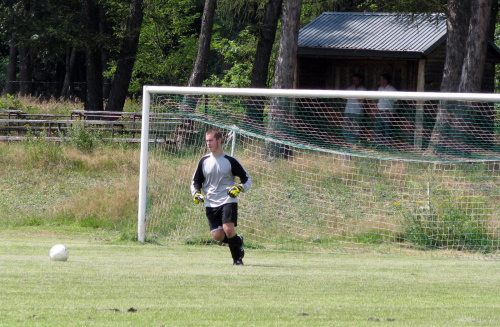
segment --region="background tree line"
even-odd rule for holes
[[[0,5],[0,80],[3,93],[49,97],[77,98],[84,101],[86,110],[104,110],[121,111],[126,98],[141,95],[142,85],[204,85],[234,87],[265,87],[288,88],[292,86],[293,72],[295,66],[298,29],[325,11],[446,12],[449,16],[446,66],[442,84],[442,91],[461,92],[476,92],[482,76],[487,37],[494,37],[498,17],[498,0],[235,0],[4,0]]]

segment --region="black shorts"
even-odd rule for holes
[[[236,227],[237,225],[237,219],[238,203],[228,203],[214,208],[206,207],[206,215],[208,220],[209,228],[210,226],[210,231],[214,231],[222,228],[223,224],[233,222]]]

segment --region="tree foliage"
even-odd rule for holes
[[[131,92],[138,94],[142,89],[142,85],[186,85],[193,63],[196,58],[197,40],[195,22],[201,17],[201,13],[196,11],[195,3],[191,0],[171,0],[167,1],[157,0],[149,0],[145,9],[145,14],[139,44],[139,49],[130,88]]]
[[[256,38],[245,28],[233,41],[227,38],[221,37],[219,33],[216,34],[212,43],[212,49],[220,55],[221,60],[228,69],[224,70],[219,74],[214,73],[203,83],[208,86],[235,87],[249,87],[251,82],[250,77],[251,75],[252,65],[255,55]]]
[[[103,64],[99,71],[99,78],[103,78],[103,98],[108,96],[107,86],[115,77],[117,65],[127,54],[119,47],[126,33],[126,23],[132,0],[92,0],[99,8],[99,20],[95,35],[90,40],[85,30],[84,4],[90,0],[5,0],[0,3],[0,61],[5,68],[9,59],[10,44],[15,44],[16,50],[22,50],[24,69],[22,73],[34,86],[31,91],[38,95],[59,97],[66,71],[70,70],[73,96],[83,98],[86,85],[85,57],[88,49],[94,46],[99,49],[95,59]],[[142,85],[186,85],[197,57],[197,51],[204,0],[144,0],[144,14],[137,53],[128,91],[128,96],[141,95]],[[211,48],[204,85],[237,86],[250,86],[252,82],[252,70],[266,15],[266,7],[272,0],[218,0],[214,20]],[[303,0],[301,8],[300,28],[325,11],[377,11],[426,13],[447,12],[450,0]],[[278,22],[274,38],[267,37],[267,42],[273,42],[271,54],[266,54],[270,61],[261,61],[259,75],[263,76],[262,68],[267,71],[266,86],[270,86],[270,82],[274,77],[275,61],[278,51],[280,26]],[[19,91],[21,66],[17,66],[17,87]],[[75,53],[73,66],[66,64],[71,53]]]
[[[447,0],[367,0],[365,1],[357,1],[361,7],[365,8],[365,10],[385,12],[400,12],[423,13],[429,13],[444,12],[446,8],[447,4]]]

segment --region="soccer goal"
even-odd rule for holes
[[[226,152],[235,156],[251,175],[254,187],[241,196],[238,228],[248,246],[258,248],[292,250],[355,251],[373,250],[384,251],[396,250],[446,252],[461,254],[479,253],[492,257],[499,256],[500,239],[500,94],[478,94],[313,90],[244,89],[144,86],[138,225],[138,241],[167,238],[190,243],[205,243],[211,241],[203,208],[193,204],[189,189],[190,182],[198,160],[208,152],[205,146],[205,130],[216,128],[223,132]],[[354,103],[357,110],[345,109]]]

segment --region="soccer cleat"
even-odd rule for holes
[[[244,265],[242,260],[240,259],[238,259],[234,261],[233,264],[234,265],[238,265],[236,266],[243,265]]]

